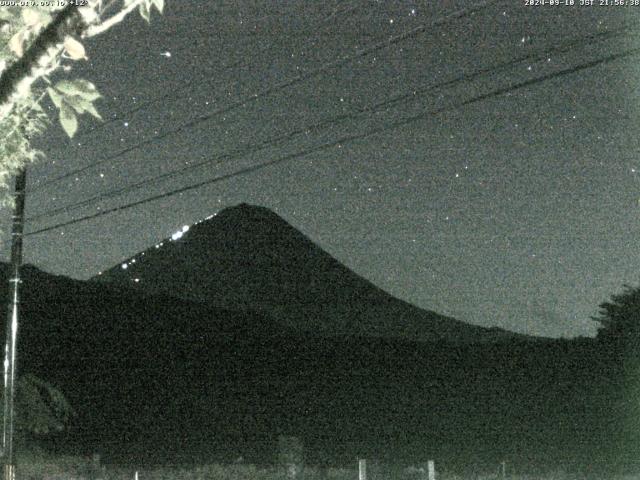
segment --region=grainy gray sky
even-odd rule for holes
[[[548,336],[594,335],[596,306],[628,283],[637,285],[640,182],[638,103],[640,79],[637,55],[601,63],[597,60],[636,48],[640,6],[528,6],[522,1],[494,1],[472,14],[449,18],[456,10],[481,7],[481,2],[443,1],[226,1],[167,0],[163,17],[155,14],[148,26],[137,14],[87,45],[89,60],[68,73],[92,80],[104,95],[97,107],[108,122],[101,126],[86,117],[76,138],[68,141],[56,123],[39,142],[49,160],[29,170],[28,216],[33,216],[211,158],[217,161],[57,216],[30,221],[28,231],[91,214],[333,141],[334,146],[174,196],[26,238],[25,259],[50,272],[86,279],[222,208],[245,202],[269,207],[350,268],[401,299],[471,323]],[[466,100],[504,88],[504,93],[461,106]],[[440,109],[444,111],[398,126],[394,123]],[[507,87],[548,75],[552,78],[515,89]],[[288,133],[284,141],[258,149],[256,145]],[[92,167],[53,183],[54,178],[98,162]],[[422,25],[427,28],[402,40],[395,38]],[[595,65],[566,74],[552,75],[591,62]],[[375,130],[379,132],[359,139],[348,138]],[[388,45],[372,51],[371,46],[390,40]]]

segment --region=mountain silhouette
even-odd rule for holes
[[[451,341],[467,343],[490,342],[513,337],[517,335],[500,329],[475,326],[419,308],[390,295],[347,268],[276,214],[265,207],[240,204],[178,232],[173,236],[96,276],[93,280],[136,287],[147,293],[168,295],[225,308],[266,312],[283,325],[298,331],[337,336],[351,335],[427,341]]]
[[[492,466],[505,458],[513,466],[530,462],[543,465],[591,462],[625,424],[626,416],[611,412],[624,386],[594,339],[552,340],[519,338],[493,343],[423,342],[367,336],[318,336],[289,329],[263,311],[233,310],[164,294],[143,292],[130,286],[78,280],[48,274],[30,265],[21,269],[23,278],[18,346],[18,374],[32,373],[53,383],[64,393],[77,414],[68,430],[51,439],[50,447],[64,453],[101,451],[110,462],[132,465],[170,463],[225,461],[242,456],[252,462],[274,462],[278,435],[296,435],[303,439],[307,462],[350,465],[355,455],[398,462],[437,458],[448,466],[484,462]],[[635,450],[640,440],[632,435],[598,461],[608,463],[623,445],[628,453]],[[0,302],[6,305],[9,266],[0,263]]]
[[[392,462],[413,462],[435,457],[448,466],[476,464],[495,465],[506,458],[510,465],[565,465],[569,457],[577,466],[594,463],[594,453],[618,440],[617,447],[596,460],[602,466],[614,460],[623,445],[625,455],[640,444],[638,436],[616,436],[627,417],[611,411],[624,386],[607,355],[593,339],[559,340],[532,338],[474,326],[425,311],[394,298],[346,268],[271,211],[242,204],[196,224],[92,280],[82,281],[48,274],[32,266],[24,266],[18,346],[18,373],[31,373],[52,382],[66,395],[77,414],[68,430],[51,439],[50,447],[64,453],[101,451],[109,461],[128,465],[226,461],[240,456],[258,464],[274,462],[278,435],[299,435],[305,446],[305,458],[310,464],[349,465],[356,456]],[[0,303],[7,304],[8,266],[0,263]]]

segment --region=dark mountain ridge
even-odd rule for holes
[[[576,466],[617,461],[620,444],[630,453],[640,439],[620,438],[626,406],[616,367],[592,339],[561,340],[534,339],[469,325],[418,308],[393,298],[341,265],[269,210],[242,205],[224,212],[127,261],[125,266],[102,275],[107,281],[81,281],[50,275],[30,266],[24,266],[19,344],[19,371],[36,374],[60,387],[78,413],[69,430],[48,444],[60,451],[103,452],[106,460],[133,464],[225,461],[240,456],[255,463],[273,462],[278,434],[297,435],[303,440],[308,463],[349,464],[356,455],[393,462],[417,462],[431,457],[449,466],[494,465],[506,458],[510,465]],[[0,301],[7,302],[7,265],[0,267]]]
[[[607,447],[620,429],[621,416],[610,415],[626,407],[611,365],[593,340],[538,340],[514,339],[498,343],[420,342],[365,336],[326,337],[298,333],[279,324],[263,312],[235,311],[159,294],[143,295],[136,289],[49,275],[32,267],[25,267],[18,361],[19,372],[36,374],[60,387],[78,413],[68,432],[55,438],[50,445],[61,451],[102,452],[106,460],[135,464],[221,461],[243,456],[247,461],[270,462],[274,460],[277,434],[297,435],[303,439],[308,463],[349,464],[356,455],[396,462],[413,462],[431,458],[450,466],[483,463],[494,465],[506,458],[510,465],[556,465],[602,463],[617,458]],[[7,302],[6,265],[0,275],[0,300]]]
[[[97,281],[133,286],[147,293],[158,293],[229,308],[263,311],[289,328],[299,331],[338,336],[353,335],[425,341],[443,341],[469,343],[490,342],[513,338],[518,335],[500,329],[475,326],[425,310],[393,297],[341,264],[276,214],[265,208],[242,204],[225,210],[150,248],[93,278]]]

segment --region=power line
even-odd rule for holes
[[[354,60],[371,54],[381,49],[389,47],[399,42],[404,41],[426,31],[429,28],[441,26],[452,20],[463,18],[482,10],[492,4],[502,0],[484,0],[472,7],[461,9],[440,18],[428,24],[422,24],[415,28],[363,49],[352,55],[347,55],[331,62],[326,63],[318,67],[271,86],[248,97],[234,102],[209,114],[199,116],[178,127],[131,147],[126,148],[115,154],[99,160],[88,165],[61,175],[31,189],[32,193],[48,186],[97,166],[167,137],[181,132],[222,114],[229,112],[270,94],[315,77],[331,69],[340,67]]]
[[[385,127],[379,127],[368,132],[343,136],[339,139],[316,146],[269,161],[247,167],[238,171],[223,175],[133,202],[90,215],[60,223],[27,233],[25,236],[31,236],[124,210],[189,191],[261,170],[267,167],[295,159],[342,144],[364,139],[376,134],[387,132],[425,118],[496,97],[517,90],[560,77],[568,75],[627,57],[635,56],[640,54],[640,47],[629,50],[555,72],[536,78],[523,81],[482,94],[455,105],[417,114],[390,124]]]
[[[208,86],[222,82],[218,79],[206,81],[204,78],[200,78],[198,84],[196,84],[196,79],[191,79],[185,83],[181,83],[179,87],[171,89],[166,93],[139,104],[134,108],[119,114],[115,117],[96,125],[90,129],[78,133],[75,137],[76,139],[98,131],[115,122],[119,121],[123,118],[134,114],[160,102],[170,99],[174,101],[189,97],[192,93],[187,93],[192,86],[199,86],[199,84]],[[229,70],[236,67],[245,68],[251,66],[252,62],[242,59],[223,66],[223,70]],[[273,46],[270,42],[266,42],[261,45],[256,53],[258,55],[266,51]],[[329,16],[321,21],[315,30],[316,34],[326,27],[321,27],[321,25],[326,23],[333,16]],[[351,12],[357,10],[360,6],[355,4],[345,9],[345,12]],[[176,95],[177,90],[185,93]]]
[[[353,119],[365,113],[375,113],[392,105],[411,99],[433,90],[439,90],[466,81],[472,81],[485,74],[493,74],[504,71],[520,63],[540,61],[552,54],[562,53],[572,50],[576,45],[583,46],[585,42],[599,40],[606,40],[617,37],[628,31],[630,27],[624,27],[617,30],[584,35],[563,45],[558,45],[540,52],[532,53],[495,65],[483,68],[468,74],[463,74],[451,80],[421,88],[408,93],[398,95],[370,106],[363,107],[351,112],[343,114],[302,127],[285,134],[276,136],[257,143],[247,145],[234,151],[216,156],[206,160],[118,188],[107,191],[86,199],[53,209],[29,218],[30,222],[45,217],[49,217],[63,213],[68,213],[97,202],[118,196],[138,189],[143,186],[160,182],[189,172],[207,165],[220,165],[224,161],[256,153],[264,149],[292,139],[297,136],[310,133],[348,119]]]

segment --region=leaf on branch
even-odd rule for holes
[[[67,36],[64,42],[64,47],[67,53],[72,59],[76,60],[87,59],[86,54],[84,46],[77,40],[71,36]]]
[[[151,0],[152,4],[156,7],[159,12],[161,13],[163,12],[164,4],[164,0]]]
[[[72,97],[67,97],[63,100],[67,103],[79,114],[85,113],[89,113],[97,119],[102,120],[101,116],[100,116],[92,102],[78,96],[74,96]]]
[[[63,101],[73,108],[78,114],[83,114],[86,110],[86,105],[91,102],[88,102],[81,97],[77,96],[68,96]]]
[[[149,0],[146,0],[141,3],[140,2],[139,8],[140,14],[144,20],[145,19],[149,24],[150,22],[150,7],[148,1]]]
[[[23,45],[25,38],[25,31],[21,30],[11,37],[8,43],[9,49],[19,57],[22,57],[24,51],[23,49]]]
[[[29,112],[44,113],[44,111],[42,107],[38,101],[31,101],[29,107]]]
[[[16,129],[11,132],[4,140],[4,146],[5,154],[9,156],[15,155],[20,152],[20,147],[23,139],[18,130]]]
[[[29,8],[24,8],[21,12],[22,19],[25,24],[29,27],[33,27],[43,22],[43,18],[39,13],[33,9]]]
[[[62,95],[54,89],[48,86],[47,91],[47,92],[55,106],[60,109],[61,108],[62,100]]]
[[[63,128],[69,137],[72,138],[75,134],[77,132],[78,124],[76,116],[71,106],[65,102],[62,102],[60,110],[60,121]]]
[[[4,8],[0,10],[0,19],[4,20],[13,21],[16,15],[17,10],[19,9]]]
[[[103,120],[101,116],[97,110],[96,109],[93,103],[88,103],[86,107],[85,106],[85,110],[95,118],[102,121]]]
[[[101,97],[94,84],[84,79],[77,79],[75,80],[62,80],[55,85],[55,89],[67,96],[79,96],[89,101],[93,101]]]

